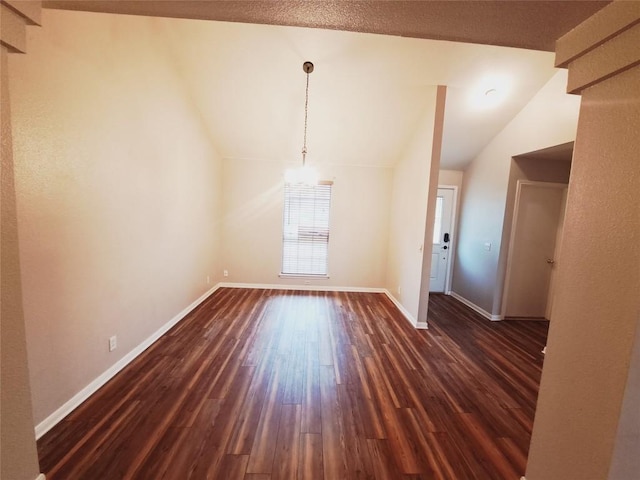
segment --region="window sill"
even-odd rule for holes
[[[304,274],[290,274],[280,273],[278,276],[281,278],[294,278],[315,279],[328,279],[331,277],[328,275]]]

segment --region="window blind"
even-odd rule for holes
[[[283,239],[282,274],[299,275],[313,275],[326,276],[328,271],[329,216],[332,186],[330,182],[323,182],[316,185],[309,185],[294,183],[285,183],[284,192]]]

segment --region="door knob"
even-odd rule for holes
[[[556,262],[552,259],[549,258],[545,261],[549,264],[553,264]]]

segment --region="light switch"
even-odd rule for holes
[[[490,251],[491,249],[491,243],[489,242],[485,242],[484,244],[484,248],[486,251]]]

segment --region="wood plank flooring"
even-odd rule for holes
[[[285,479],[324,480],[353,479],[478,479],[515,480],[524,474],[529,444],[548,326],[547,322],[490,322],[450,297],[431,295],[428,331],[415,331],[384,294],[284,291],[221,288],[38,442],[41,469],[49,480],[174,479],[272,480]]]

